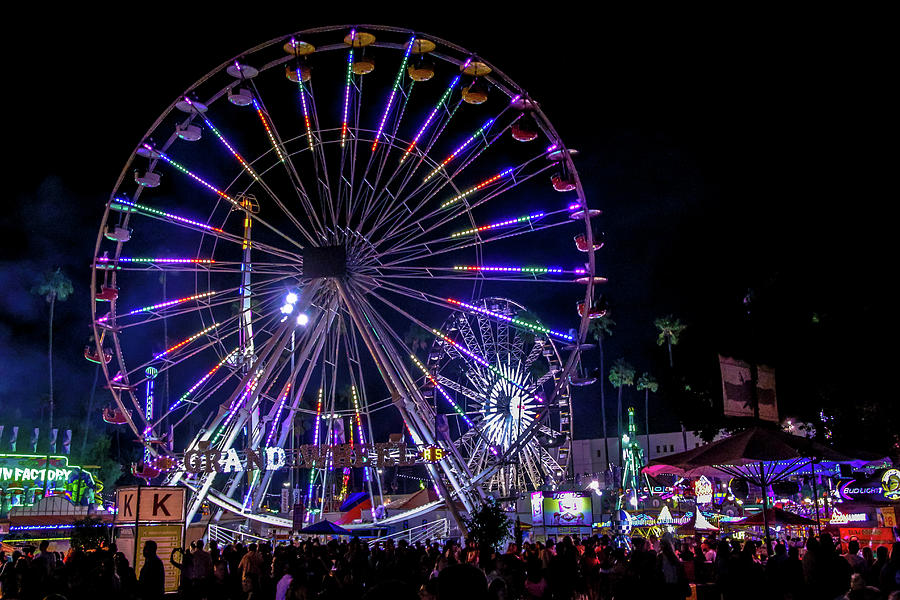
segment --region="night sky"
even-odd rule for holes
[[[34,13],[5,38],[4,90],[5,198],[0,280],[0,424],[36,414],[37,401],[46,391],[47,304],[28,293],[40,271],[60,265],[76,285],[74,296],[57,307],[55,360],[61,418],[80,414],[95,370],[80,354],[89,334],[89,266],[104,203],[130,152],[154,120],[183,89],[219,63],[258,43],[304,28],[353,20],[408,27],[458,43],[490,60],[535,97],[569,147],[580,150],[577,165],[591,205],[605,210],[597,224],[609,241],[598,257],[617,328],[606,346],[607,363],[623,356],[639,369],[664,377],[666,354],[657,345],[653,318],[673,313],[689,326],[675,352],[676,368],[697,387],[706,387],[720,404],[716,354],[754,355],[776,367],[782,414],[812,415],[821,402],[850,408],[867,402],[886,414],[892,388],[880,349],[891,329],[884,289],[890,276],[888,222],[895,192],[876,183],[887,160],[880,139],[887,123],[881,108],[881,40],[861,15],[622,15],[543,6],[544,14],[523,9],[515,15],[470,9],[439,15],[436,6],[386,12],[342,10],[331,14],[259,10],[256,3],[234,16],[200,10],[163,13],[160,5],[147,5],[148,14],[118,12],[86,24],[81,13]],[[576,407],[577,438],[598,436],[597,386],[584,390]],[[650,403],[659,430],[675,428],[679,418],[678,396],[665,389]],[[753,289],[754,322],[748,323],[742,299]]]

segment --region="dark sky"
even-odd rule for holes
[[[809,406],[809,378],[832,377],[839,388],[878,394],[872,376],[874,347],[883,326],[882,283],[889,275],[887,223],[895,192],[876,183],[885,164],[881,80],[890,74],[879,69],[884,44],[872,25],[876,15],[616,14],[579,8],[502,11],[419,4],[404,10],[344,9],[313,14],[254,4],[231,16],[213,6],[165,12],[157,5],[104,14],[35,12],[8,29],[4,70],[6,173],[3,251],[0,258],[0,402],[6,415],[28,414],[45,390],[46,306],[27,293],[35,276],[45,268],[61,265],[75,283],[75,296],[58,309],[57,383],[64,412],[75,414],[87,395],[94,369],[79,356],[89,332],[89,264],[104,202],[129,154],[156,117],[184,88],[219,63],[258,43],[302,28],[350,21],[406,26],[451,40],[484,56],[536,97],[566,143],[581,152],[577,165],[592,205],[603,209],[608,242],[600,262],[611,279],[607,291],[618,326],[606,349],[609,361],[623,355],[641,370],[662,370],[663,354],[655,344],[654,317],[673,313],[689,324],[682,350],[707,375],[717,353],[746,353],[748,329],[742,325],[742,300],[749,287],[757,290],[768,323],[756,329],[761,357],[779,368],[782,406]],[[596,435],[596,411],[588,405],[578,418],[580,438]],[[655,402],[661,428],[673,425],[676,411],[662,399]],[[826,320],[827,334],[815,338],[807,331],[814,313]]]

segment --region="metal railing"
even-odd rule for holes
[[[411,545],[424,539],[441,540],[448,539],[450,532],[449,519],[443,518],[438,520],[390,534],[371,540],[368,543],[370,548],[386,540],[406,540]]]
[[[246,531],[231,529],[214,524],[208,525],[208,537],[209,541],[215,541],[221,545],[226,545],[241,542],[258,542],[269,541],[268,539]]]

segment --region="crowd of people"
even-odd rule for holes
[[[900,596],[900,542],[872,550],[851,539],[844,553],[829,534],[809,537],[802,546],[777,544],[769,558],[760,542],[719,539],[677,541],[668,534],[661,539],[632,538],[628,544],[615,543],[606,536],[509,545],[504,553],[471,543],[384,541],[373,547],[356,537],[348,541],[310,539],[297,542],[208,545],[198,540],[187,550],[178,549],[167,557],[158,557],[156,544],[148,540],[142,549],[144,561],[138,574],[114,543],[90,552],[72,548],[65,555],[50,551],[48,543],[7,555],[0,551],[0,598],[26,600],[70,600],[120,598],[127,600],[160,600],[164,594],[164,560],[180,573],[179,597],[188,600],[449,600],[616,600],[706,598],[726,600],[752,599],[805,600],[897,600]]]

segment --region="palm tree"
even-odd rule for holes
[[[31,288],[31,293],[41,296],[50,304],[49,317],[48,357],[49,369],[49,424],[48,431],[52,431],[53,425],[54,404],[53,389],[53,326],[55,305],[57,301],[64,302],[73,292],[73,284],[58,267],[55,271],[48,271],[44,273],[38,283]]]
[[[418,325],[412,324],[404,335],[404,342],[409,348],[412,353],[422,358],[420,351],[424,352],[426,356],[434,341],[434,335],[430,334]]]
[[[603,339],[612,336],[612,329],[615,325],[615,321],[610,318],[607,314],[590,322],[589,332],[597,342],[598,346],[600,363],[600,390],[601,410],[605,455],[605,460],[609,465],[608,434],[606,416],[605,389],[605,382],[601,374],[605,372],[604,362]]]
[[[623,426],[622,415],[623,417],[622,403],[623,387],[634,385],[635,369],[621,357],[615,363],[609,373],[609,379],[613,386],[618,389],[617,412],[618,441],[619,451],[619,466],[622,467],[622,440]]]
[[[649,424],[649,393],[651,392],[656,393],[658,389],[658,383],[654,377],[648,373],[643,373],[639,378],[636,385],[636,389],[639,391],[645,391],[645,431],[647,446],[647,456],[649,459],[650,447]]]
[[[673,368],[672,346],[678,344],[680,334],[688,327],[672,315],[664,317],[658,318],[653,322],[659,330],[657,341],[658,346],[667,345],[670,368]]]

